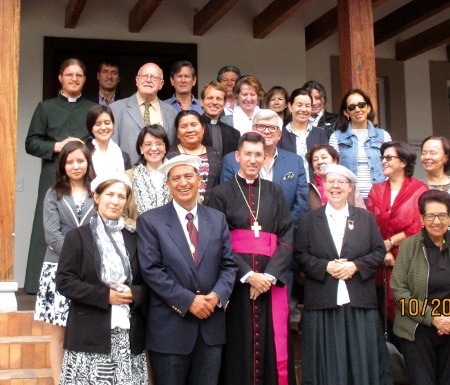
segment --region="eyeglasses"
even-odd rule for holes
[[[71,78],[75,77],[76,79],[80,79],[84,77],[84,75],[82,74],[71,73],[67,73],[62,75],[63,76],[70,79]]]
[[[278,131],[279,130],[278,126],[273,125],[257,124],[256,124],[252,127],[254,127],[256,131],[261,132],[265,132],[267,129],[270,133],[274,133]]]
[[[449,214],[447,213],[441,213],[437,214],[427,213],[429,214],[424,214],[422,217],[425,221],[430,222],[434,222],[437,217],[441,222],[446,220],[447,218],[448,220]]]
[[[340,187],[346,186],[344,185],[351,183],[347,181],[335,180],[325,180],[324,182],[330,186],[334,186],[336,185]]]
[[[340,180],[334,180],[325,179],[324,182],[329,186],[334,186],[339,185],[337,186],[342,187],[351,182]]]
[[[381,156],[380,159],[381,161],[385,160],[389,162],[394,158],[400,159],[400,157],[399,156],[391,155],[384,155],[386,156]]]
[[[146,149],[151,149],[153,147],[157,147],[155,148],[159,149],[165,146],[166,145],[162,142],[158,142],[156,143],[146,142],[148,143],[143,143],[143,147]]]
[[[367,106],[367,102],[360,102],[356,104],[351,104],[346,107],[348,111],[354,111],[356,108],[357,107],[360,109],[362,109],[366,107]]]
[[[150,74],[138,74],[137,77],[138,77],[142,80],[148,80],[156,82],[157,81],[159,81],[163,78]]]

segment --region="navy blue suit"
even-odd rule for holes
[[[273,182],[280,185],[285,199],[289,207],[292,219],[296,226],[300,216],[308,211],[309,207],[309,188],[306,179],[306,174],[302,158],[294,153],[278,148],[278,155],[274,161],[273,170]],[[235,152],[226,155],[223,160],[220,182],[222,183],[233,178],[240,168],[239,164],[235,158]]]
[[[198,204],[199,266],[195,268],[191,251],[172,202],[163,206],[145,212],[139,216],[137,222],[138,244],[138,255],[143,279],[150,289],[149,309],[147,314],[146,345],[148,350],[166,354],[190,354],[200,333],[207,345],[223,345],[225,341],[225,310],[234,285],[237,268],[231,248],[228,226],[224,214],[214,209]],[[213,291],[219,296],[222,307],[217,307],[209,318],[200,320],[188,311],[197,293],[205,295]]]

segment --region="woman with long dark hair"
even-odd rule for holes
[[[58,384],[60,370],[63,357],[63,343],[69,305],[69,301],[55,289],[55,279],[57,268],[65,237],[68,231],[84,224],[88,223],[95,210],[90,192],[90,186],[92,170],[92,164],[90,152],[84,144],[78,141],[70,141],[63,148],[59,156],[56,171],[56,179],[53,187],[48,190],[44,200],[43,218],[45,238],[47,248],[39,282],[34,319],[52,324],[50,348],[50,355],[52,374],[55,384]]]

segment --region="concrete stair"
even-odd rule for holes
[[[0,313],[0,385],[53,385],[53,381],[51,376],[49,352],[51,325],[38,321],[33,320],[33,311],[21,311],[10,313]]]

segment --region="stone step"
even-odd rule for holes
[[[46,369],[27,369],[5,370],[0,370],[0,385],[53,385],[53,381],[50,369],[44,368]]]

